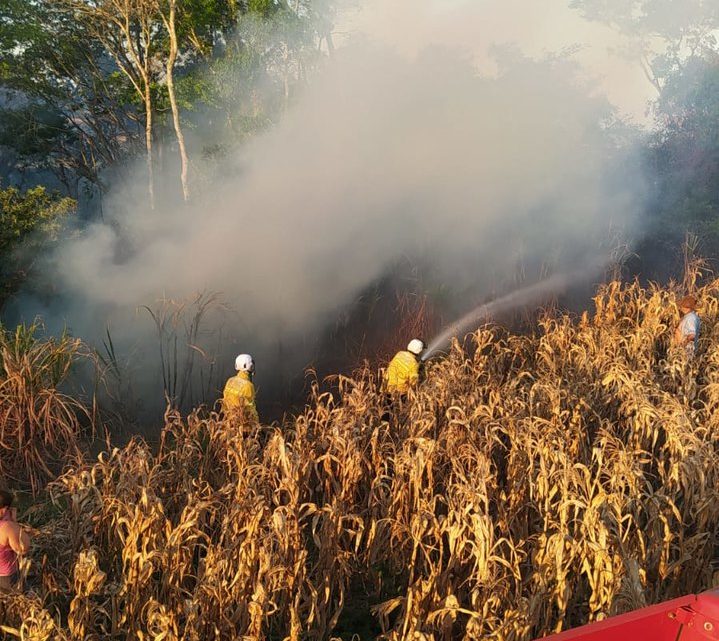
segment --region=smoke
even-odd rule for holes
[[[565,293],[571,286],[583,282],[585,279],[595,277],[608,260],[608,258],[588,262],[583,270],[572,273],[560,273],[540,282],[520,288],[490,302],[480,305],[449,325],[431,341],[422,355],[422,361],[427,361],[449,346],[451,339],[463,337],[483,324],[509,312],[534,304],[540,304],[550,297]]]
[[[408,257],[431,264],[430,281],[454,294],[454,308],[467,310],[489,294],[508,287],[518,270],[574,271],[605,253],[609,231],[620,227],[629,239],[636,228],[643,195],[642,181],[609,102],[588,85],[577,65],[560,57],[531,61],[512,48],[495,51],[498,73],[482,76],[472,60],[449,48],[427,47],[414,57],[362,40],[346,43],[302,89],[281,121],[266,133],[231,151],[203,191],[188,207],[172,205],[149,211],[143,191],[144,177],[112,189],[111,215],[69,239],[52,259],[55,292],[51,300],[21,299],[24,316],[39,312],[56,328],[66,323],[73,333],[99,344],[109,324],[116,349],[133,356],[138,394],[160,400],[156,329],[141,306],[157,307],[159,299],[182,300],[200,291],[220,291],[227,308],[221,313],[208,313],[197,343],[219,345],[218,358],[212,369],[218,380],[231,373],[231,362],[238,351],[256,354],[260,392],[278,370],[298,374],[312,359],[313,340],[367,286],[393,269],[398,260]]]
[[[483,73],[494,74],[498,66],[491,52],[497,44],[518,43],[525,55],[539,58],[558,52],[571,52],[572,58],[621,112],[639,121],[647,121],[647,103],[657,95],[655,89],[647,79],[637,58],[636,45],[632,38],[598,21],[585,20],[580,10],[570,8],[568,0],[544,0],[540,3],[522,0],[397,0],[367,0],[353,12],[345,12],[342,26],[343,31],[361,30],[379,41],[391,43],[406,55],[415,55],[430,44],[454,47],[466,52]],[[670,11],[677,18],[687,10],[672,2]]]

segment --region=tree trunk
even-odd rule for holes
[[[174,68],[178,53],[178,45],[175,21],[176,0],[170,0],[169,17],[165,21],[169,37],[169,53],[166,66],[167,85],[169,98],[171,106],[174,127],[179,149],[181,164],[181,181],[184,201],[188,201],[190,197],[188,181],[188,167],[189,163],[185,144],[184,135],[182,131],[179,113],[174,86]]]
[[[146,158],[148,177],[148,194],[151,209],[155,209],[155,199],[153,161],[153,124],[151,86],[152,82],[153,22],[156,14],[149,11],[150,5],[146,5],[135,0],[131,3],[127,0],[116,0],[89,3],[84,0],[59,0],[61,6],[65,6],[82,16],[94,35],[105,47],[121,71],[126,76],[144,104]]]
[[[290,71],[290,65],[289,58],[290,58],[288,45],[285,43],[283,47],[283,57],[284,69],[283,78],[284,100],[284,111],[285,113],[289,110],[290,88],[290,81],[289,77]]]
[[[146,125],[145,130],[146,152],[146,160],[148,175],[148,190],[150,205],[151,209],[155,209],[154,179],[153,160],[152,122],[152,107],[149,81],[145,86],[144,95],[145,113]]]

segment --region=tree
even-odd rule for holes
[[[16,289],[21,282],[27,278],[41,249],[58,239],[68,216],[75,212],[77,203],[73,199],[50,193],[41,185],[23,192],[13,187],[0,189],[0,272],[3,284],[0,294],[0,300]]]
[[[631,40],[630,55],[637,57],[647,78],[660,94],[667,77],[682,67],[687,59],[701,57],[717,47],[716,33],[719,28],[719,4],[714,0],[571,0],[570,6],[580,11],[585,18],[605,24],[627,36]]]
[[[224,0],[208,3],[198,0],[189,0],[182,2],[175,0],[155,0],[155,10],[160,17],[166,34],[165,51],[165,79],[172,116],[174,130],[181,162],[181,182],[184,201],[189,200],[190,192],[188,177],[189,160],[182,127],[175,83],[175,68],[180,55],[191,64],[193,57],[205,58],[212,50],[217,38],[221,36],[235,24],[237,13],[236,3],[232,0]]]
[[[683,68],[668,77],[655,107],[658,128],[647,150],[647,170],[654,188],[650,208],[655,224],[655,233],[672,244],[680,242],[687,230],[702,238],[702,252],[711,256],[719,255],[719,54],[712,56],[691,59]]]
[[[219,0],[209,3],[204,0],[108,0],[51,0],[71,12],[106,50],[134,89],[144,108],[146,161],[151,208],[155,203],[154,187],[153,124],[156,86],[161,80],[165,81],[181,163],[181,181],[183,197],[187,201],[190,195],[189,180],[189,159],[182,127],[175,83],[175,73],[178,60],[182,59],[185,64],[191,63],[194,57],[203,57],[211,48],[215,40],[231,27],[238,10],[236,0]],[[159,71],[164,70],[164,79]]]
[[[174,71],[179,51],[179,44],[177,32],[177,0],[167,0],[163,2],[158,2],[158,9],[168,35],[168,53],[165,66],[167,87],[171,108],[174,128],[178,144],[181,161],[181,182],[184,201],[189,200],[190,195],[188,183],[188,164],[189,164],[176,96],[174,80]]]
[[[129,166],[125,161],[142,145],[144,149],[150,205],[155,205],[156,148],[163,149],[165,112],[177,142],[183,198],[189,199],[192,186],[192,150],[183,132],[199,123],[192,112],[203,114],[204,148],[225,146],[230,133],[241,140],[264,127],[288,106],[293,90],[320,56],[320,43],[331,40],[331,11],[327,0],[17,0],[8,0],[0,5],[0,85],[12,98],[3,106],[0,98],[0,145],[7,144],[18,152],[28,167],[50,166],[74,197],[79,189],[71,183],[83,179],[102,188],[106,168]],[[228,117],[214,120],[208,129],[206,115],[216,108]]]
[[[153,144],[153,110],[152,87],[157,75],[157,67],[154,57],[158,47],[157,6],[155,0],[52,0],[59,7],[70,11],[76,20],[83,24],[92,37],[102,44],[136,92],[144,107],[145,127],[145,144],[148,190],[151,209],[155,207]]]
[[[48,0],[8,0],[0,5],[0,86],[3,90],[4,103],[0,111],[0,143],[14,149],[30,167],[48,168],[56,174],[71,195],[77,193],[76,180],[83,179],[98,185],[101,169],[112,165],[135,144],[137,130],[134,109],[118,97],[127,93],[107,68],[105,51],[90,37],[83,24],[71,19],[66,12],[56,11]]]

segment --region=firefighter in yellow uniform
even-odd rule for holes
[[[237,375],[229,379],[225,386],[223,396],[223,408],[226,412],[235,411],[242,409],[248,417],[258,421],[258,416],[255,403],[255,388],[252,380],[255,369],[253,358],[248,354],[241,354],[236,358],[235,367],[237,371]]]
[[[403,395],[418,384],[420,375],[421,355],[425,347],[423,341],[414,338],[407,346],[407,350],[398,352],[390,362],[385,373],[385,379],[386,391],[393,395]]]

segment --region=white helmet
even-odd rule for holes
[[[408,351],[418,356],[421,354],[425,347],[423,341],[418,339],[414,339],[410,341],[407,347]]]
[[[247,354],[241,354],[236,357],[235,363],[235,368],[237,371],[250,372],[250,373],[254,372],[255,367],[254,365],[254,361],[251,355]]]

